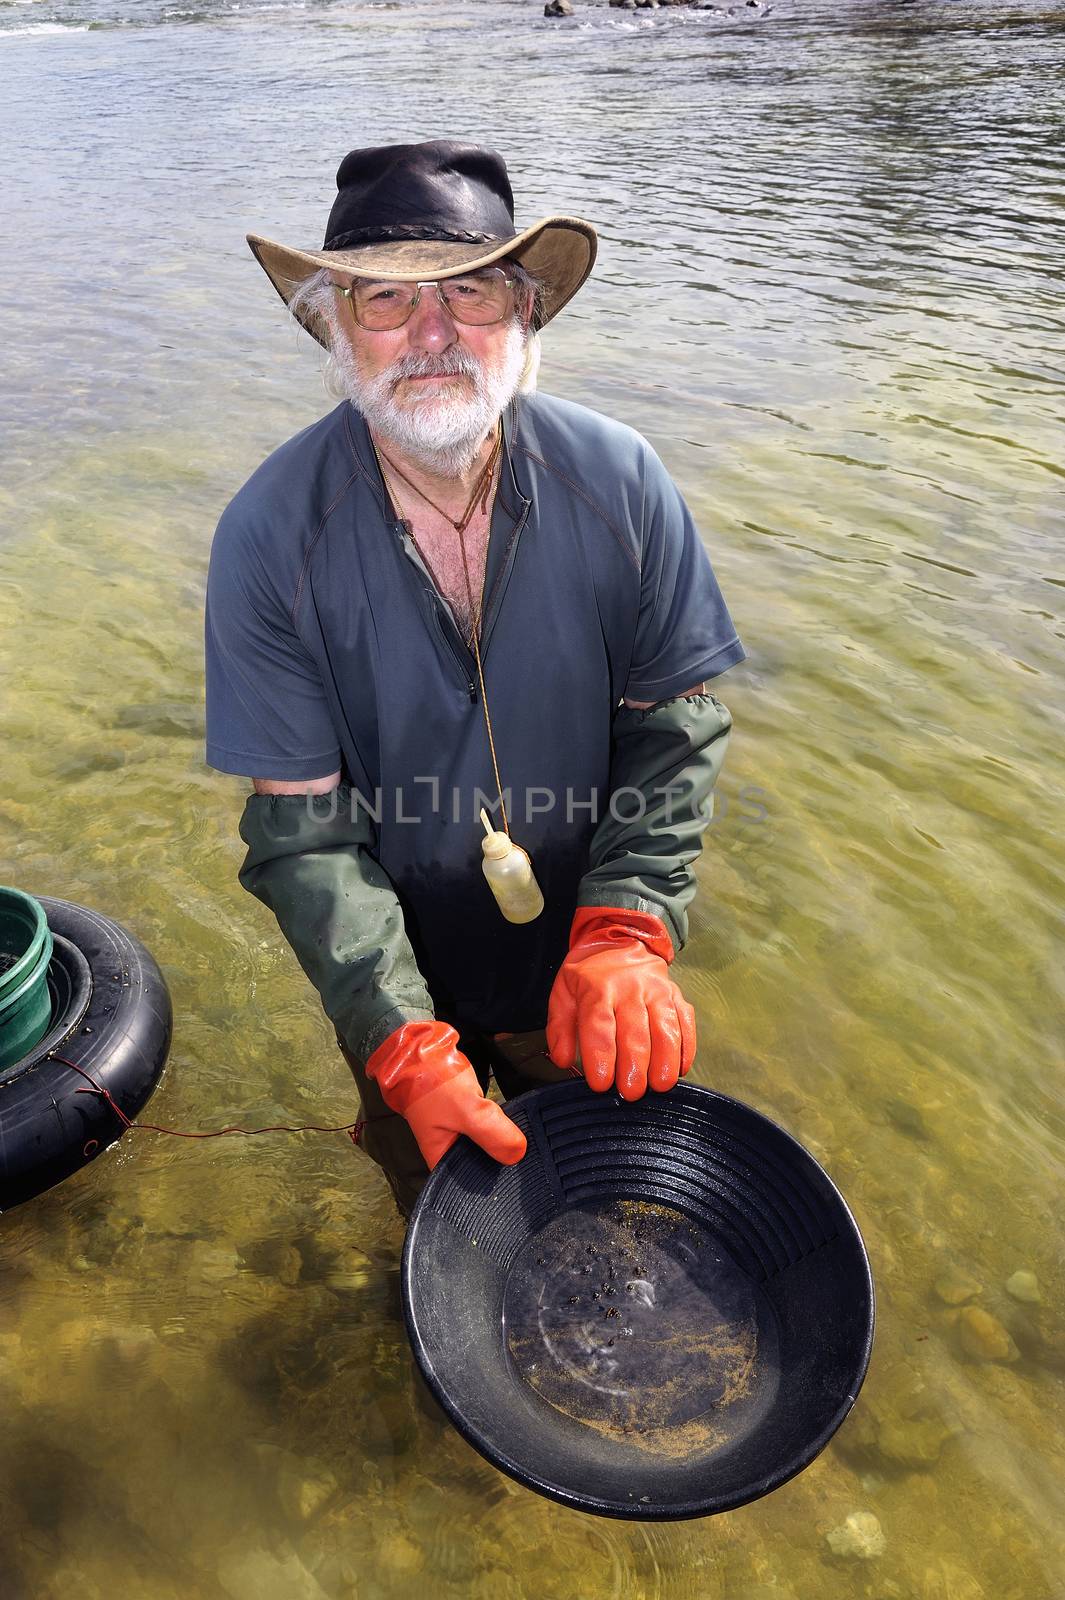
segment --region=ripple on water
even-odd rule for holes
[[[857,1587],[924,1600],[1043,1600],[1061,1589],[1061,1305],[1058,903],[1065,864],[1048,820],[1060,718],[1059,538],[1062,327],[1055,233],[1062,168],[1059,13],[981,3],[775,5],[765,22],[743,25],[695,12],[626,19],[599,7],[556,30],[518,5],[368,7],[217,0],[40,0],[0,7],[10,60],[2,106],[9,299],[16,322],[0,398],[6,480],[0,505],[0,678],[5,688],[0,878],[102,906],[147,939],[171,981],[178,1013],[173,1057],[151,1115],[173,1125],[351,1120],[354,1088],[312,994],[267,914],[236,885],[243,785],[201,768],[201,609],[208,543],[223,504],[269,450],[322,411],[316,359],[291,337],[241,237],[246,227],[313,243],[340,143],[461,132],[505,149],[524,221],[555,210],[592,216],[603,234],[597,274],[546,335],[542,383],[631,423],[652,439],[691,502],[752,660],[718,686],[737,722],[680,976],[699,1012],[699,1080],[756,1103],[809,1141],[844,1189],[867,1234],[881,1297],[877,1352],[860,1404],[831,1449],[781,1494],[708,1524],[638,1527],[579,1518],[507,1482],[419,1404],[395,1298],[400,1231],[382,1178],[341,1138],[126,1142],[61,1189],[1,1219],[0,1385],[7,1424],[0,1476],[14,1584],[42,1599],[97,1591],[178,1600],[194,1592],[435,1592],[465,1600],[544,1595],[852,1600]],[[977,1285],[969,1301],[1004,1328],[1019,1360],[975,1360],[936,1284],[952,1265]],[[869,1514],[886,1548],[861,1565],[825,1540]],[[1004,1285],[1034,1271],[1044,1303],[1021,1306]],[[76,273],[54,245],[78,239]]]

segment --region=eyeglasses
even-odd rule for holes
[[[502,321],[510,307],[510,290],[516,280],[506,276],[502,269],[491,267],[468,275],[414,283],[385,281],[357,280],[349,287],[333,284],[348,299],[358,325],[370,331],[390,331],[398,328],[407,322],[420,300],[422,289],[435,289],[439,302],[456,322],[471,325],[488,325]]]

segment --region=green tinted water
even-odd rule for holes
[[[1060,16],[969,5],[851,7],[726,31],[589,14],[564,43],[522,8],[497,4],[472,14],[339,10],[9,39],[11,186],[0,552],[0,680],[3,697],[0,881],[89,903],[129,924],[156,954],[171,985],[178,1020],[170,1068],[148,1114],[176,1127],[353,1119],[353,1091],[316,1002],[266,912],[236,885],[243,785],[203,768],[201,625],[206,556],[217,512],[269,448],[324,409],[311,352],[295,348],[239,238],[244,226],[314,242],[334,160],[349,142],[438,132],[444,87],[462,112],[448,128],[496,139],[512,160],[523,217],[568,207],[604,224],[602,271],[548,337],[542,386],[631,421],[654,440],[693,505],[751,659],[715,686],[737,721],[681,977],[701,1021],[698,1080],[756,1104],[806,1142],[842,1187],[866,1236],[880,1293],[877,1348],[859,1406],[812,1468],[766,1500],[709,1522],[644,1527],[580,1517],[512,1485],[417,1404],[398,1308],[399,1228],[375,1171],[339,1136],[188,1142],[137,1134],[58,1190],[0,1220],[0,1392],[8,1596],[306,1600],[409,1596],[779,1600],[1056,1600],[1064,1590],[1061,962],[1056,949],[1064,852],[1054,828],[1061,734],[1061,439]],[[513,78],[501,58],[526,62],[506,130],[494,110]],[[469,46],[470,22],[508,45],[495,65]]]

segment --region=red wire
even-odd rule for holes
[[[178,1130],[160,1126],[131,1121],[118,1105],[108,1090],[97,1082],[82,1068],[65,1058],[54,1055],[50,1058],[66,1065],[76,1072],[91,1085],[91,1089],[79,1089],[74,1092],[81,1094],[95,1093],[105,1099],[123,1125],[124,1130],[139,1131],[151,1131],[176,1137],[196,1139],[207,1139],[232,1135],[249,1136],[278,1131],[290,1133],[309,1131],[328,1133],[346,1133],[356,1145],[367,1118],[360,1119],[354,1124],[338,1126],[304,1125],[273,1125],[251,1129],[234,1126],[206,1132]]]

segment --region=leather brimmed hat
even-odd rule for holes
[[[584,283],[595,260],[597,241],[594,229],[581,219],[552,215],[519,232],[514,225],[512,191],[503,159],[491,148],[443,139],[416,144],[399,144],[353,150],[343,159],[337,173],[337,192],[321,250],[300,250],[249,233],[248,243],[282,299],[288,303],[301,282],[320,268],[334,268],[362,277],[406,281],[429,280],[458,275],[512,257],[542,282],[541,326],[557,314]],[[313,318],[303,324],[320,340]]]

